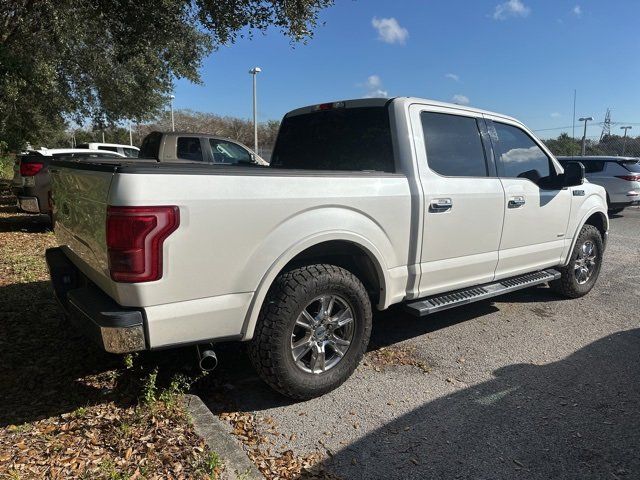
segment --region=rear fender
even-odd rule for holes
[[[400,284],[402,279],[391,278],[389,267],[390,262],[396,262],[394,250],[388,237],[379,225],[367,216],[358,211],[336,207],[308,210],[285,221],[262,242],[260,247],[246,264],[248,269],[256,271],[257,265],[260,272],[265,272],[260,279],[243,324],[243,340],[248,340],[252,338],[259,312],[269,289],[275,279],[285,266],[298,255],[309,248],[328,241],[345,241],[350,242],[364,250],[375,265],[381,287],[379,308],[385,308],[395,300],[396,284]],[[326,225],[336,225],[349,226],[349,229],[322,229]],[[264,265],[265,259],[271,258],[268,265]],[[296,238],[295,242],[288,245],[292,238]],[[307,233],[301,239],[301,233]]]

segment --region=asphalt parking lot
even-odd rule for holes
[[[610,236],[603,269],[594,291],[580,300],[563,300],[542,286],[417,320],[396,309],[375,315],[370,352],[352,377],[340,388],[324,397],[301,403],[290,402],[272,391],[256,377],[247,359],[235,345],[222,348],[214,387],[203,386],[198,393],[214,412],[229,411],[229,398],[236,410],[255,414],[257,429],[275,451],[291,450],[296,455],[321,454],[324,471],[345,479],[401,478],[405,479],[470,478],[478,479],[547,478],[640,478],[640,366],[640,209],[634,207],[611,219]]]

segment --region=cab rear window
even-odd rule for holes
[[[286,117],[282,122],[270,164],[271,168],[325,170],[394,172],[395,168],[388,111],[384,106],[371,107],[339,108]]]

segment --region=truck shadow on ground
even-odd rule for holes
[[[505,302],[520,303],[535,303],[537,310],[546,303],[564,300],[545,287],[540,287],[511,293],[499,298],[500,303],[495,303],[488,300],[470,304],[434,314],[424,318],[417,318],[406,313],[401,306],[394,306],[384,312],[375,312],[371,337],[368,349],[370,351],[392,346],[401,342],[434,332],[463,322],[479,320],[484,317],[500,310],[499,304]],[[243,345],[236,343],[216,345],[219,362],[219,368],[210,374],[211,378],[197,386],[196,391],[214,413],[235,409],[243,411],[259,411],[271,408],[292,405],[298,402],[280,395],[260,380],[253,369]]]
[[[457,478],[494,479],[531,478],[539,479],[560,478],[567,479],[640,478],[640,458],[637,449],[640,444],[640,329],[615,333],[591,344],[560,361],[543,366],[511,365],[493,372],[496,378],[428,403],[372,432],[332,455],[322,467],[347,479],[393,478],[414,479],[450,479]]]

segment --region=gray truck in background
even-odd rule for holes
[[[191,162],[217,164],[269,166],[267,162],[249,148],[241,143],[224,137],[200,133],[174,132],[163,132],[155,131],[150,133],[144,138],[140,150],[139,158],[153,158],[160,162]]]

